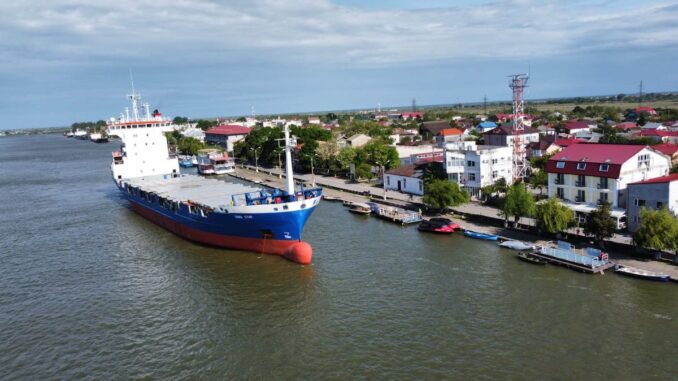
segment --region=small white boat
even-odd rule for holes
[[[619,265],[615,268],[615,272],[619,274],[637,278],[656,281],[667,282],[669,281],[669,275],[650,271],[640,269],[626,266]]]
[[[370,205],[362,203],[355,203],[350,206],[350,207],[348,211],[355,214],[365,215],[369,215],[372,211]]]
[[[534,249],[534,245],[532,245],[522,241],[512,240],[506,240],[508,241],[501,242],[498,246],[514,250],[529,250]]]
[[[330,201],[338,201],[340,200],[336,197],[328,196],[323,195],[323,200]]]

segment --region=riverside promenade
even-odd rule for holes
[[[305,174],[294,174],[295,182],[310,186],[314,183],[324,188],[324,194],[344,200],[354,202],[361,202],[372,201],[414,210],[420,210],[424,208],[423,197],[391,191],[384,192],[382,188],[364,183],[352,182],[342,178],[328,176]],[[463,228],[480,232],[499,235],[506,238],[532,242],[537,245],[543,245],[549,242],[526,230],[508,229],[503,225],[503,220],[497,208],[482,205],[476,202],[471,202],[466,204],[450,208],[453,213],[446,216],[458,222]],[[613,246],[607,250],[616,263],[652,271],[667,273],[674,279],[678,279],[678,267],[665,262],[657,261],[643,261],[632,256],[634,250],[631,236],[627,234],[616,234],[605,242]],[[278,169],[260,167],[257,173],[255,166],[242,166],[238,165],[234,176],[246,180],[260,182],[265,185],[280,188],[285,186],[285,175],[279,173]],[[587,239],[576,229],[570,229],[567,234],[581,241]],[[530,218],[521,218],[519,223],[524,226],[529,227],[535,225],[535,221]]]

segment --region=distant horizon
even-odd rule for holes
[[[461,0],[453,3],[440,0],[278,0],[233,0],[226,2],[187,0],[167,0],[160,4],[146,0],[131,3],[109,0],[87,2],[27,0],[21,3],[1,2],[0,80],[4,86],[0,109],[4,117],[0,129],[44,128],[49,125],[69,125],[73,122],[106,119],[119,114],[126,105],[125,95],[130,91],[130,71],[144,99],[167,115],[250,115],[252,107],[261,115],[319,112],[323,110],[352,110],[410,103],[413,97],[422,105],[470,103],[511,99],[507,75],[530,72],[531,82],[525,99],[568,98],[589,94],[636,93],[641,79],[646,93],[678,88],[678,72],[674,67],[678,57],[678,4],[668,0],[550,0]]]
[[[256,118],[296,115],[313,116],[322,116],[332,112],[347,113],[352,112],[371,111],[377,108],[364,108],[319,110],[311,111],[303,111],[285,112],[265,114],[257,114]],[[615,96],[621,94],[628,96],[638,96],[638,93],[616,93],[612,94],[579,95],[568,97],[557,97],[533,99],[526,99],[526,106],[529,107],[530,101],[535,102],[539,102],[561,100],[569,100],[579,98],[599,98]],[[454,103],[430,104],[417,104],[417,108],[422,108],[417,111],[424,111],[437,108],[449,108],[459,104],[463,106],[481,106],[484,102],[482,101]],[[73,123],[90,122],[96,122],[105,118],[99,119],[73,121],[67,125],[59,126],[47,126],[15,128],[0,128],[1,131],[27,130],[56,129],[70,128]],[[234,119],[242,117],[251,117],[251,114],[211,116],[193,116],[178,114],[180,115],[170,115],[169,118],[180,117],[186,117],[192,121],[203,119],[216,119],[221,118],[230,119]],[[407,112],[411,109],[411,105],[389,106],[381,105],[381,111],[386,112],[393,110]],[[490,101],[489,98],[487,102],[489,108],[498,104],[511,103],[512,99]],[[678,90],[668,90],[664,91],[656,91],[648,93],[644,93],[644,95],[660,94],[678,94]],[[651,105],[651,101],[647,101],[648,105]],[[610,105],[615,105],[611,101]]]

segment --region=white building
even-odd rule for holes
[[[395,147],[399,157],[401,165],[408,165],[413,164],[421,160],[426,159],[437,157],[442,157],[443,150],[432,145],[428,144],[429,145],[405,146],[400,145]]]
[[[637,231],[640,227],[640,213],[643,208],[658,210],[662,208],[666,208],[675,215],[678,215],[678,174],[673,174],[656,178],[634,183],[628,184],[628,199],[627,206],[628,228],[632,232]]]
[[[671,158],[646,146],[636,145],[588,144],[575,144],[567,147],[550,158],[545,169],[548,174],[548,197],[557,197],[576,212],[580,221],[584,220],[586,214],[596,209],[601,202],[611,203],[612,216],[617,219],[618,226],[622,228],[627,202],[627,184],[667,175],[671,167]]]
[[[474,197],[479,197],[481,188],[495,183],[498,179],[503,178],[510,184],[512,180],[513,163],[512,161],[513,147],[499,146],[477,145],[472,141],[459,142],[446,144],[444,166],[449,180],[458,183]]]
[[[421,179],[424,174],[423,166],[412,164],[411,165],[407,165],[384,172],[384,188],[387,190],[391,190],[409,194],[420,195],[424,195],[424,181]]]
[[[181,135],[185,137],[189,137],[194,138],[202,142],[204,142],[205,137],[205,133],[202,129],[191,127],[189,127],[181,131]]]

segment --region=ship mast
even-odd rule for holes
[[[287,190],[289,195],[293,195],[295,191],[294,184],[292,164],[292,157],[291,152],[292,146],[292,142],[290,139],[289,128],[286,124],[284,127],[285,148],[286,168]]]

